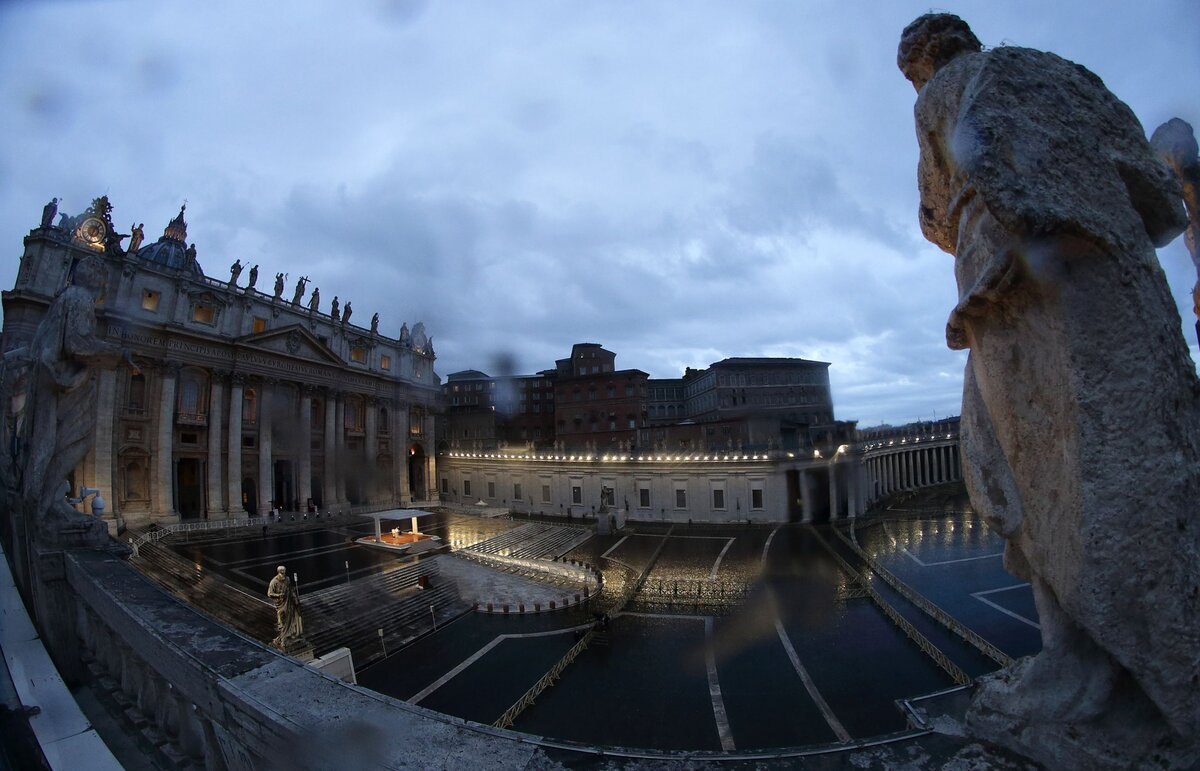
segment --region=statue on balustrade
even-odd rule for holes
[[[243,265],[240,263],[240,259],[235,259],[235,262],[231,265],[230,270],[231,274],[229,282],[230,287],[234,287],[243,269]]]
[[[315,287],[312,293],[308,305],[310,311],[315,311],[319,310],[320,296],[319,287]]]
[[[330,315],[334,321],[339,321],[339,301],[338,296],[335,295],[331,303]]]
[[[292,304],[296,305],[300,305],[306,286],[309,280],[307,276],[303,276],[298,279],[292,300]]]
[[[44,206],[41,221],[41,227],[46,228],[52,227],[54,223],[54,218],[58,211],[58,198],[56,196]]]
[[[144,222],[131,227],[130,243],[126,251],[129,254],[136,254],[144,239]]]
[[[105,262],[94,256],[86,256],[75,265],[68,285],[57,295],[40,322],[27,348],[14,350],[5,356],[3,396],[11,398],[19,380],[25,381],[25,398],[15,426],[20,451],[5,459],[5,476],[18,484],[19,505],[31,516],[46,543],[52,543],[65,526],[77,526],[106,536],[107,527],[96,519],[79,513],[67,503],[68,477],[85,458],[92,444],[95,429],[96,373],[98,369],[113,368],[123,361],[136,370],[128,351],[97,336],[95,308],[105,284]]]
[[[347,301],[344,308],[341,320],[344,323],[348,323],[350,319],[352,312],[352,304],[348,301]]]
[[[303,640],[304,631],[298,592],[294,582],[289,579],[284,566],[278,566],[276,574],[269,583],[267,594],[276,608],[276,625],[277,637],[270,642],[275,647],[287,651]]]
[[[246,289],[250,290],[255,288],[259,272],[259,267],[256,263],[250,270],[248,276],[248,281]],[[282,292],[282,285],[280,289]]]
[[[370,330],[372,334],[378,334],[379,317],[379,313],[374,313],[371,320],[370,325]]]
[[[967,486],[973,506],[1006,540],[1004,566],[1031,585],[1044,641],[1041,653],[979,680],[965,724],[969,733],[1004,745],[1050,767],[1132,767],[1154,755],[1166,766],[1200,763],[1200,522],[1200,383],[1180,331],[1181,323],[1154,250],[1180,234],[1186,222],[1178,182],[1156,156],[1134,114],[1088,70],[1049,53],[1016,47],[982,48],[961,18],[929,13],[904,29],[897,63],[918,91],[915,113],[919,149],[920,225],[927,239],[954,256],[959,298],[945,329],[950,348],[967,350],[961,437]]]

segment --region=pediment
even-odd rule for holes
[[[301,325],[296,324],[243,337],[237,342],[250,347],[326,363],[341,364],[346,363],[318,338]]]

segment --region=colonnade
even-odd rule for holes
[[[84,467],[82,481],[100,488],[114,512],[128,495],[130,460],[147,461],[145,498],[130,508],[146,508],[151,519],[179,519],[184,487],[181,459],[190,463],[185,502],[196,516],[220,518],[266,513],[271,506],[320,500],[323,508],[360,503],[405,504],[412,498],[428,499],[428,489],[410,491],[409,454],[425,466],[418,477],[426,485],[435,478],[432,453],[427,451],[434,434],[433,416],[419,411],[420,424],[411,431],[409,406],[383,398],[261,376],[206,371],[208,398],[195,414],[179,413],[181,365],[170,361],[154,368],[159,383],[157,403],[128,409],[118,388],[119,371],[101,372],[97,404],[97,444]],[[197,439],[194,448],[181,438],[194,430]],[[347,426],[347,407],[353,400],[352,425]],[[128,435],[145,433],[144,440],[130,443]],[[313,426],[314,404],[323,420]],[[357,480],[348,492],[348,479]]]
[[[876,454],[870,453],[863,460],[870,479],[869,491],[872,501],[903,490],[910,490],[962,479],[958,441],[922,446],[911,445],[898,448],[889,448]]]

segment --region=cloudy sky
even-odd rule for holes
[[[324,297],[353,301],[357,321],[378,311],[385,334],[423,319],[434,339],[440,375],[468,368],[530,372],[549,367],[577,341],[599,342],[618,353],[618,364],[667,378],[729,356],[796,356],[830,361],[837,417],[869,425],[957,414],[965,355],[945,349],[943,325],[956,296],[951,258],[925,242],[917,228],[912,88],[894,66],[902,26],[930,8],[925,2],[683,2],[393,1],[252,3],[211,0],[200,3],[10,1],[0,5],[0,128],[0,286],[12,286],[24,234],[38,223],[42,205],[54,195],[72,215],[106,192],[122,233],[140,221],[152,242],[186,198],[189,233],[207,274],[225,278],[235,257],[263,274],[309,275]],[[1150,130],[1174,115],[1200,127],[1200,3],[1195,1],[946,2],[987,45],[1013,44],[1051,50],[1094,70]],[[1175,297],[1188,316],[1195,273],[1181,239],[1159,252]]]

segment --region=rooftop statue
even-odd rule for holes
[[[140,247],[144,239],[144,222],[131,227],[130,242],[127,251],[128,254],[135,254]]]
[[[310,311],[315,311],[319,310],[320,296],[319,291],[319,287],[315,287],[312,293],[308,305]]]
[[[236,282],[242,271],[244,266],[240,263],[240,259],[235,259],[235,262],[230,266],[231,276],[229,282],[230,287],[236,286]]]
[[[56,196],[44,206],[41,221],[41,227],[46,228],[52,227],[54,223],[54,218],[58,211],[58,199]]]
[[[334,321],[339,321],[339,303],[338,296],[335,295],[331,303],[330,315]]]
[[[1135,115],[1088,70],[1049,53],[1009,46],[985,51],[964,21],[949,14],[930,14],[916,19],[902,34],[897,63],[918,91],[915,116],[919,147],[920,224],[927,239],[954,256],[959,298],[946,326],[949,346],[968,350],[961,425],[964,473],[972,505],[1006,540],[1005,567],[1031,584],[1042,629],[1043,651],[979,682],[967,719],[968,731],[1016,750],[1050,767],[1128,767],[1153,752],[1183,766],[1200,760],[1200,521],[1195,516],[1200,490],[1200,383],[1180,332],[1180,321],[1154,250],[1180,234],[1185,223],[1178,182],[1154,154]]]
[[[304,293],[306,285],[309,280],[307,276],[303,276],[298,279],[292,300],[292,304],[299,305]],[[279,294],[283,293],[281,288]],[[310,308],[312,307],[310,303]]]
[[[352,312],[352,304],[347,300],[341,319],[343,323],[348,323]]]
[[[247,289],[253,289],[255,286],[258,278],[259,268],[258,264],[254,264],[249,271],[248,278]],[[282,291],[282,285],[279,290]]]
[[[372,334],[378,334],[379,317],[379,313],[374,313],[371,320],[370,326],[370,330]]]

